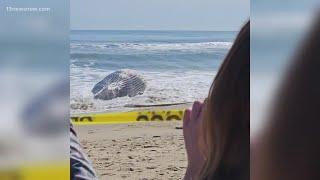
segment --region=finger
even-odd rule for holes
[[[186,109],[184,113],[183,123],[183,127],[185,127],[189,124],[191,115],[191,110],[190,109]]]
[[[203,119],[203,115],[206,108],[206,103],[202,103],[200,108],[198,117],[201,119],[202,117]]]
[[[208,106],[208,98],[206,98],[202,104],[200,115],[200,117],[204,117],[203,116],[205,112],[206,110],[207,112]]]
[[[201,102],[197,101],[195,101],[192,108],[191,120],[194,121],[196,121],[198,119],[202,104]]]
[[[192,109],[191,120],[194,120],[197,116],[197,115],[199,108],[200,102],[199,101],[195,101],[193,104]]]

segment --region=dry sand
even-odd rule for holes
[[[80,141],[86,153],[93,164],[95,170],[98,175],[99,179],[164,179],[168,180],[173,179],[183,179],[187,164],[184,141],[181,126],[182,128],[182,121],[173,121],[171,122],[149,122],[126,124],[102,125],[79,126],[75,126],[75,130],[77,131]]]

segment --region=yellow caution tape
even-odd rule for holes
[[[72,115],[71,118],[72,123],[76,125],[102,124],[112,124],[127,123],[138,122],[159,121],[172,121],[176,120],[179,121],[183,119],[184,111],[184,109],[179,109],[175,110],[164,110],[142,111],[127,112],[107,113],[92,113],[86,114]]]
[[[6,169],[0,169],[0,179],[3,180],[57,180],[57,179],[61,180],[65,180],[70,179],[70,166],[69,162],[64,162],[66,163],[58,163],[36,164],[32,164],[14,168]]]

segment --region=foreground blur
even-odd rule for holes
[[[0,179],[69,179],[69,80],[69,45],[68,41],[69,31],[69,1],[54,1],[50,2],[38,0],[27,1],[23,0],[17,1],[3,1],[0,6],[0,78],[1,86],[0,97],[1,101],[0,106],[1,117],[0,124]],[[317,170],[319,160],[315,158],[319,149],[318,118],[317,109],[320,101],[319,76],[317,72],[319,68],[319,41],[319,18],[316,10],[320,6],[314,1],[266,1],[259,0],[251,2],[251,114],[252,166],[252,179],[320,179],[314,174]],[[46,11],[19,12],[11,10],[7,11],[7,7],[51,8]],[[305,38],[312,35],[310,39]]]
[[[320,99],[319,71],[320,65],[320,58],[319,54],[320,50],[320,18],[318,10],[319,6],[316,1],[262,1],[255,1],[251,3],[251,17],[252,21],[251,26],[252,37],[251,42],[251,121],[251,179],[257,180],[280,179],[289,179],[293,180],[310,179],[320,179],[318,172],[319,162],[317,155],[320,149],[319,138],[320,136],[318,111]]]
[[[68,79],[69,71],[68,55],[69,49],[68,41],[69,25],[69,10],[68,1],[54,1],[50,2],[38,0],[26,1],[5,1],[0,4],[0,20],[1,24],[0,29],[0,75],[1,89],[0,97],[1,101],[0,106],[1,117],[0,124],[0,179],[69,179],[69,143],[68,130],[69,125],[68,121],[69,113],[69,83]],[[34,8],[32,11],[13,9],[15,8]],[[39,11],[33,11],[36,7]]]

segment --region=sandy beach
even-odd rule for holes
[[[185,148],[182,130],[182,121],[173,121],[171,122],[147,122],[124,124],[100,125],[75,126],[80,141],[86,153],[92,162],[99,179],[183,179],[187,164]]]

